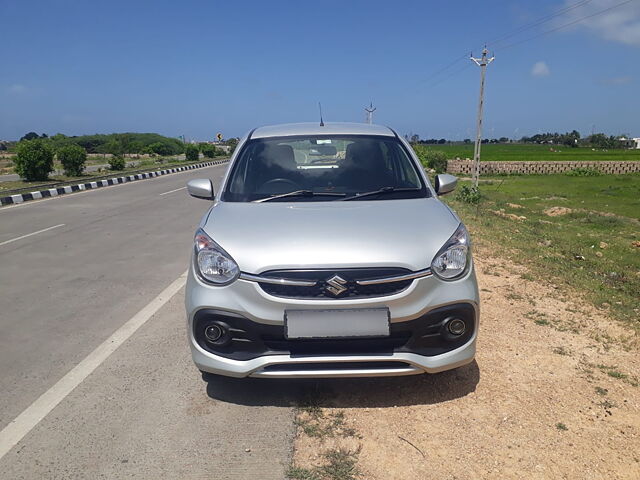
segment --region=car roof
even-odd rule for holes
[[[356,123],[326,122],[322,127],[318,122],[310,123],[295,123],[265,126],[256,128],[250,135],[251,138],[264,138],[288,136],[309,135],[371,135],[395,137],[395,132],[388,127],[374,124]]]

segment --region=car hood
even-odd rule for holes
[[[414,271],[429,267],[433,257],[454,232],[459,224],[457,217],[437,199],[433,198],[403,199],[385,201],[273,202],[257,203],[217,202],[202,225],[207,234],[233,257],[243,272],[257,274],[270,270],[279,269],[382,267],[403,267]]]

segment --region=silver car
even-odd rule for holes
[[[321,125],[304,123],[255,128],[239,142],[217,197],[210,179],[190,180],[187,190],[192,196],[214,201],[196,231],[186,290],[186,306],[189,339],[194,362],[201,371],[235,377],[320,377],[405,375],[453,369],[473,361],[479,321],[479,297],[467,231],[456,214],[437,198],[455,188],[456,177],[438,174],[432,186],[411,146],[390,128],[375,125],[339,123]]]

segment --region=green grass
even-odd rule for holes
[[[640,246],[640,213],[640,174],[618,175],[606,175],[595,177],[572,177],[564,175],[522,176],[484,178],[481,187],[482,199],[478,206],[467,205],[451,196],[446,200],[460,215],[470,230],[477,245],[506,256],[529,267],[533,277],[569,287],[582,295],[576,300],[587,302],[609,311],[612,317],[620,319],[640,332]],[[557,206],[572,209],[569,214],[551,217],[545,214],[544,210]],[[522,222],[492,213],[500,210],[526,218]]]
[[[610,161],[631,160],[640,161],[640,149],[593,150],[587,147],[572,148],[563,146],[516,144],[486,144],[481,146],[481,161]],[[413,145],[419,157],[423,149],[439,150],[445,152],[448,158],[473,158],[474,144],[464,145],[444,145]]]

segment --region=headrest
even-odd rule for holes
[[[262,154],[268,164],[279,166],[284,169],[289,170],[296,170],[297,166],[293,149],[290,145],[268,145]]]
[[[345,158],[345,164],[350,167],[356,167],[366,169],[380,168],[384,166],[384,162],[378,141],[357,141],[347,146]]]

